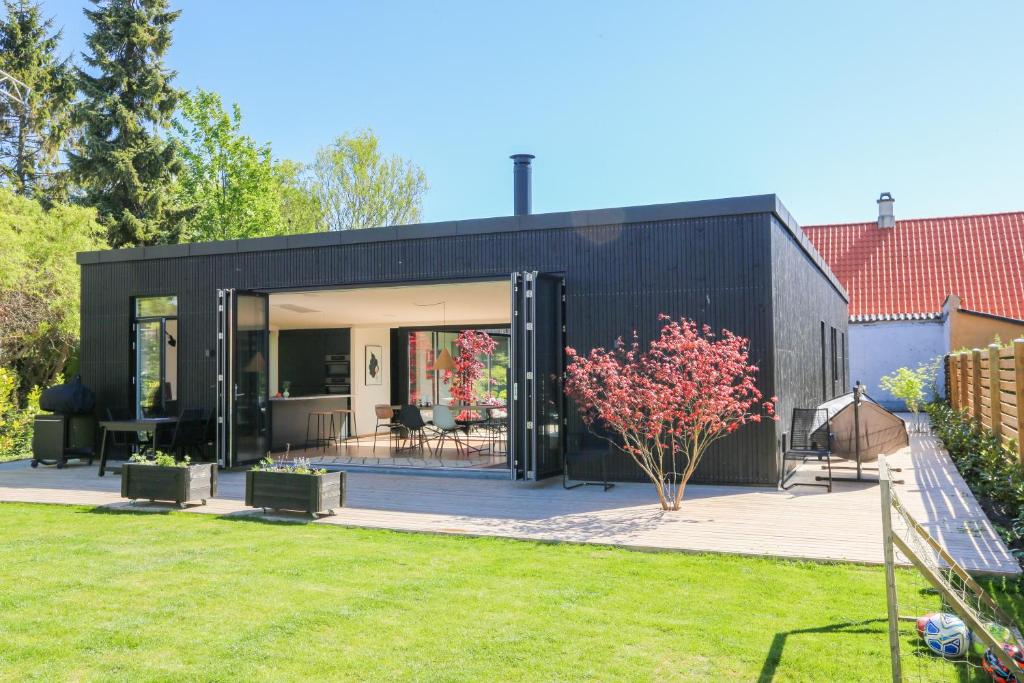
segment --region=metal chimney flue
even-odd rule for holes
[[[895,227],[894,204],[894,198],[890,192],[882,192],[877,202],[878,206],[878,228],[890,229]]]
[[[529,154],[514,154],[509,157],[513,160],[514,184],[514,215],[529,215],[532,211],[531,162],[536,156]]]

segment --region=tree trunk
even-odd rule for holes
[[[681,503],[683,499],[686,485],[688,480],[688,476],[686,479],[681,480],[678,486],[675,498],[673,502],[672,510],[677,511],[681,508]]]

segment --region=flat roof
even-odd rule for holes
[[[537,230],[565,229],[634,223],[767,213],[775,216],[841,295],[848,301],[848,294],[775,193],[738,197],[625,207],[450,221],[292,235],[79,252],[75,257],[80,265],[265,251],[273,251],[466,235]]]

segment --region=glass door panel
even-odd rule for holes
[[[234,360],[234,465],[260,460],[266,455],[270,444],[269,397],[269,371],[268,366],[269,344],[267,296],[262,294],[240,293],[235,296]]]
[[[136,338],[135,342],[136,354],[136,404],[138,417],[153,417],[163,414],[162,387],[162,321],[158,319],[136,322]]]
[[[541,479],[562,473],[564,458],[564,437],[563,422],[565,399],[563,388],[565,336],[564,331],[564,280],[560,277],[537,273],[534,280],[534,294],[532,298],[534,310],[533,346],[531,353],[533,364],[532,372],[534,379],[534,450],[531,468],[534,478]]]

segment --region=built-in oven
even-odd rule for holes
[[[347,377],[343,379],[341,378],[334,378],[328,377],[325,384],[325,394],[350,394],[351,390],[350,383]]]
[[[333,354],[325,356],[325,374],[329,377],[343,377],[347,379],[350,375],[350,358],[349,354]]]

